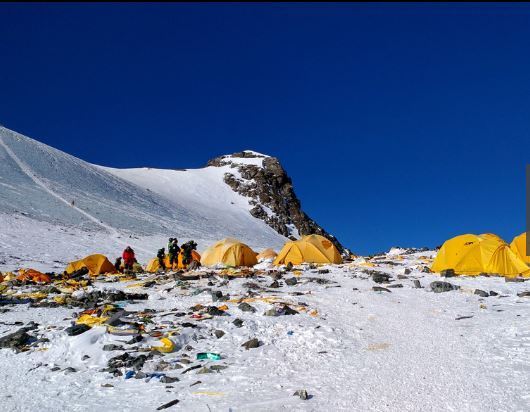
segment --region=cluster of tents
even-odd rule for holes
[[[448,270],[453,270],[455,274],[471,276],[477,276],[483,274],[493,274],[508,277],[514,277],[519,276],[530,277],[530,258],[527,254],[526,241],[526,232],[513,239],[509,246],[502,238],[494,234],[464,234],[448,240],[442,245],[431,267],[432,272],[442,272]]]
[[[513,277],[519,276],[530,277],[530,258],[527,254],[526,241],[526,232],[515,237],[510,245],[497,235],[488,233],[479,235],[471,234],[460,235],[446,241],[439,250],[430,270],[438,273],[450,270],[459,275],[475,276],[485,274]],[[273,249],[266,249],[258,253],[245,244],[233,238],[227,238],[217,242],[205,250],[201,256],[197,251],[192,251],[192,259],[207,267],[251,267],[262,261],[267,260],[278,266],[287,264],[298,265],[304,263],[329,264],[339,264],[343,262],[341,255],[333,243],[321,235],[309,235],[295,241],[288,241],[277,255]],[[94,254],[68,264],[65,271],[70,274],[85,268],[92,276],[109,273],[116,273],[116,267],[103,254]],[[145,269],[136,264],[132,271],[146,271],[154,274],[161,269],[159,259],[155,257],[149,261]],[[44,277],[49,276],[36,271],[33,273],[29,271],[19,273],[19,280],[31,279],[43,282],[48,281]],[[165,268],[175,270],[187,268],[180,253],[178,261],[171,265],[167,254],[164,259]]]
[[[266,249],[258,253],[245,244],[236,239],[227,238],[217,242],[205,250],[201,256],[197,251],[192,251],[192,259],[204,266],[212,267],[216,266],[233,267],[251,267],[264,260],[271,260],[276,265],[282,265],[290,263],[294,265],[305,263],[330,264],[342,263],[342,257],[333,243],[321,235],[309,235],[295,241],[288,241],[277,255],[273,249]],[[70,274],[86,267],[90,275],[96,275],[108,273],[115,273],[116,269],[106,256],[99,254],[94,254],[68,264],[66,272]],[[165,268],[173,270],[185,269],[182,252],[178,257],[178,261],[171,265],[168,254],[164,259]],[[146,272],[155,273],[161,269],[159,260],[156,256],[150,260],[145,268]]]

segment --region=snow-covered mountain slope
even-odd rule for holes
[[[0,267],[18,265],[13,256],[26,263],[56,260],[62,262],[92,252],[104,252],[113,256],[118,254],[125,244],[131,244],[144,260],[156,254],[156,249],[163,246],[168,236],[177,236],[180,240],[195,239],[201,250],[212,242],[224,237],[236,237],[256,248],[271,247],[279,248],[286,239],[264,222],[248,213],[251,208],[248,199],[232,190],[223,180],[224,175],[231,167],[225,166],[183,171],[147,169],[120,170],[96,166],[0,126],[0,220],[3,224],[0,236]],[[90,243],[86,233],[102,241]],[[45,237],[44,241],[36,238],[36,232]]]

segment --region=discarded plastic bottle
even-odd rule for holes
[[[206,360],[204,359],[213,360],[221,360],[221,355],[216,353],[207,352],[205,353],[198,353],[196,359],[199,360]]]

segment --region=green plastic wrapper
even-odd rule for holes
[[[221,359],[221,355],[216,353],[207,352],[205,353],[198,353],[197,356],[197,360],[206,360],[204,359],[213,360],[219,360]]]

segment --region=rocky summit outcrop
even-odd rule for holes
[[[223,156],[210,160],[207,165],[217,167],[228,166],[234,170],[224,174],[224,182],[236,192],[249,198],[249,202],[252,207],[249,212],[255,217],[264,221],[279,233],[293,240],[301,236],[311,234],[318,234],[324,236],[333,242],[342,254],[345,250],[339,241],[332,235],[327,232],[305,213],[301,208],[301,204],[295,193],[291,179],[281,165],[278,159],[247,150],[229,155]]]

